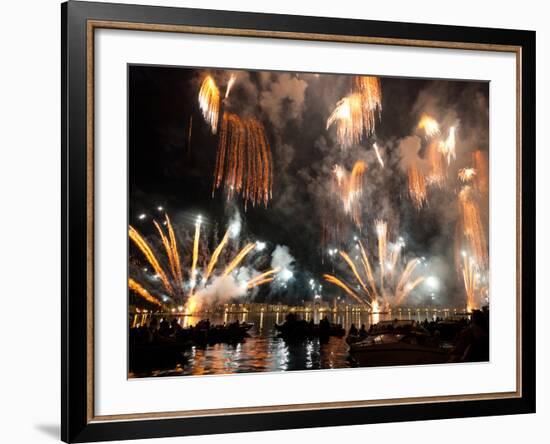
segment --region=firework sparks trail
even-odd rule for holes
[[[433,185],[437,186],[441,188],[445,182],[446,176],[446,172],[444,162],[443,163],[444,158],[436,142],[433,142],[428,145],[426,155],[429,167],[429,170],[427,178],[427,182],[429,185]]]
[[[355,89],[360,93],[362,101],[363,117],[363,125],[368,136],[374,133],[375,126],[377,118],[380,119],[382,108],[382,95],[381,86],[379,78],[371,76],[357,76],[355,79]]]
[[[271,150],[266,137],[263,125],[256,118],[248,118],[243,120],[234,114],[224,113],[217,154],[212,193],[224,184],[228,201],[236,194],[241,193],[246,207],[249,201],[254,206],[262,202],[266,207],[272,195],[272,185],[273,179]]]
[[[361,260],[365,273],[373,295],[375,300],[379,298],[379,296],[376,285],[375,279],[370,262],[367,255],[364,247],[361,241],[359,239],[358,243],[360,247],[361,255]]]
[[[357,301],[361,303],[371,305],[371,302],[361,297],[357,294],[346,284],[338,278],[332,275],[328,274],[324,274],[323,277],[326,281],[335,285],[343,289],[346,293],[352,297]]]
[[[182,268],[182,262],[172,224],[167,214],[166,222],[168,234],[165,233],[157,222],[153,221],[159,235],[161,243],[164,248],[168,265],[168,273],[164,268],[150,246],[140,233],[131,226],[129,228],[129,237],[143,254],[159,278],[168,294],[173,297],[177,296],[185,302],[186,313],[192,313],[199,304],[197,292],[206,288],[212,278],[221,253],[227,244],[232,232],[232,226],[227,230],[222,241],[218,244],[209,260],[205,252],[207,266],[200,272],[197,267],[198,263],[202,221],[200,216],[196,219],[191,258],[191,266],[186,276],[190,290],[186,296],[185,289],[184,274]],[[223,272],[219,276],[227,276],[240,265],[249,253],[256,247],[257,242],[249,243],[230,259]],[[277,268],[272,268],[251,279],[244,285],[244,289],[251,289],[269,282],[274,279],[274,275],[281,271]],[[148,294],[152,297],[148,291],[133,278],[128,287],[146,299]],[[198,280],[198,275],[202,275],[202,279]]]
[[[477,174],[476,169],[474,168],[469,167],[467,168],[463,168],[458,171],[458,177],[460,181],[465,183],[471,181]]]
[[[377,227],[379,227],[378,256],[379,267],[376,271],[376,277],[371,266],[371,262],[362,242],[358,240],[357,245],[361,253],[360,262],[363,266],[362,270],[363,276],[349,254],[341,251],[340,256],[344,260],[355,279],[357,291],[353,290],[351,286],[342,279],[330,274],[323,275],[326,281],[339,287],[356,300],[362,303],[366,303],[372,307],[378,306],[381,297],[386,307],[390,306],[389,294],[393,292],[393,304],[400,305],[405,299],[418,285],[424,281],[425,277],[417,273],[417,266],[422,262],[419,258],[410,259],[404,267],[399,259],[404,244],[402,238],[398,238],[391,255],[391,262],[386,266],[384,258],[387,257],[386,247],[387,227],[386,223],[382,221],[377,221]],[[388,278],[386,282],[382,279],[384,275]]]
[[[459,204],[461,217],[459,221],[461,230],[458,233],[464,235],[468,246],[468,249],[474,257],[480,267],[487,268],[488,262],[488,257],[486,237],[478,205],[471,187],[467,185],[462,188],[459,194]]]
[[[228,82],[225,95],[225,99],[227,99],[232,88],[236,80],[236,76],[235,74],[231,74],[231,75]]]
[[[447,161],[447,165],[450,165],[451,161],[452,160],[456,159],[456,134],[455,136],[456,127],[450,127],[448,136],[446,140],[439,143],[439,149],[446,159]]]
[[[196,276],[197,272],[196,268],[198,260],[199,252],[200,231],[202,220],[201,216],[199,215],[195,224],[195,231],[193,247],[192,262],[191,267],[190,296],[192,296],[193,292],[196,285]]]
[[[377,77],[363,76],[359,76],[354,79],[354,91],[337,102],[335,108],[327,120],[326,128],[327,130],[334,124],[336,124],[337,139],[339,144],[342,148],[347,148],[353,145],[360,143],[365,133],[368,136],[374,133],[376,120],[380,118],[382,108],[381,101],[382,97],[380,81]]]
[[[134,227],[130,226],[129,229],[129,236],[130,238],[144,255],[149,263],[153,268],[155,272],[161,280],[166,290],[170,295],[174,296],[174,291],[172,286],[164,270],[160,264],[157,258],[149,245],[141,235]]]
[[[226,232],[222,240],[215,249],[212,255],[206,271],[204,277],[207,280],[210,276],[216,265],[219,257],[229,238],[231,230],[230,227]]]
[[[408,170],[408,187],[409,195],[417,209],[421,208],[426,204],[427,200],[427,195],[426,180],[423,174],[419,170],[416,164],[411,164]]]
[[[379,148],[375,142],[373,145],[373,147],[378,161],[382,168],[384,168],[384,163],[379,151]]]
[[[477,172],[476,181],[476,185],[478,189],[483,195],[487,194],[489,188],[488,171],[488,163],[486,153],[480,150],[476,150],[472,155],[475,169]]]
[[[249,282],[247,285],[247,289],[252,289],[257,287],[271,282],[274,281],[274,278],[265,278],[267,279],[257,280],[259,281]]]
[[[202,112],[204,118],[211,128],[212,134],[216,134],[217,132],[218,121],[220,105],[220,96],[218,88],[215,83],[214,79],[208,74],[203,81],[200,89],[198,98],[199,102],[199,106]]]
[[[361,161],[357,161],[354,166],[350,174],[348,174],[344,168],[339,165],[335,165],[333,169],[339,196],[342,202],[345,213],[350,215],[352,220],[359,229],[361,226],[361,199],[363,192],[363,177],[367,167],[365,163]]]
[[[423,114],[420,119],[418,126],[419,129],[423,129],[427,138],[431,138],[440,134],[440,130],[439,123],[432,117],[427,114]]]
[[[151,295],[148,290],[147,290],[143,287],[137,282],[131,278],[129,278],[128,283],[128,285],[129,289],[133,291],[149,302],[155,305],[160,306],[162,305],[156,297]]]
[[[417,286],[424,281],[425,277],[421,276],[411,282],[411,276],[420,262],[420,259],[416,258],[409,261],[401,275],[396,288],[396,302],[399,306],[406,296]]]
[[[347,253],[340,251],[339,253],[340,255],[346,262],[350,268],[363,289],[369,298],[370,298],[370,293],[368,289],[363,280],[359,274],[357,268]]]
[[[476,308],[476,297],[477,277],[476,264],[474,260],[465,253],[462,256],[462,274],[464,285],[466,297],[467,311],[471,311],[472,309]]]
[[[230,274],[243,260],[255,247],[256,243],[249,243],[239,251],[239,252],[226,268],[221,276],[226,276]]]
[[[167,225],[168,233],[168,238],[165,234],[158,222],[154,221],[153,222],[159,234],[167,256],[172,277],[176,284],[174,290],[178,290],[181,286],[183,282],[183,277],[179,253],[176,242],[175,234],[170,220],[167,214],[165,215],[165,224]]]
[[[363,116],[361,98],[361,94],[351,94],[337,102],[336,106],[327,121],[326,127],[327,131],[333,124],[336,124],[336,129],[338,142],[343,148],[347,148],[360,142],[363,132]]]
[[[384,283],[385,269],[387,253],[387,222],[382,220],[376,220],[375,223],[376,231],[378,242],[378,251],[380,271],[380,283],[381,293],[384,294]]]
[[[156,228],[161,238],[162,243],[165,249],[165,252],[168,258],[169,264],[170,269],[173,277],[177,279],[177,274],[175,260],[174,262],[173,252],[171,244],[169,240],[164,233],[160,225],[155,221],[153,221],[154,225]]]
[[[390,277],[393,278],[398,262],[402,249],[405,245],[404,240],[400,237],[397,242],[391,245],[391,250],[390,261],[388,265]]]
[[[250,279],[247,284],[247,287],[250,289],[263,284],[270,282],[274,279],[273,275],[279,273],[282,269],[279,267],[275,267]]]
[[[175,235],[169,216],[166,213],[165,219],[167,226],[169,237],[171,250],[175,268],[175,278],[181,286],[183,282],[183,275],[181,267],[181,263]]]

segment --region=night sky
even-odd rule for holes
[[[351,91],[352,76],[341,75],[205,69],[133,65],[129,67],[129,221],[146,236],[154,236],[150,215],[162,220],[156,209],[159,205],[168,212],[179,233],[191,231],[197,214],[202,214],[211,240],[222,236],[230,220],[241,216],[243,237],[267,242],[267,256],[277,245],[286,246],[293,259],[294,277],[286,289],[264,288],[254,297],[258,300],[278,300],[292,302],[313,297],[307,286],[310,278],[322,282],[322,273],[329,272],[345,277],[350,273],[339,259],[332,259],[326,254],[329,248],[351,249],[353,236],[358,236],[371,246],[375,243],[374,219],[388,220],[389,241],[402,235],[406,244],[405,257],[427,257],[426,273],[436,276],[441,282],[432,303],[442,306],[457,304],[465,297],[454,265],[454,239],[457,216],[458,169],[471,166],[472,151],[489,149],[489,84],[484,82],[381,77],[382,111],[373,136],[364,137],[361,144],[343,149],[337,144],[335,128],[326,129],[326,121],[338,101]],[[236,81],[221,110],[233,112],[242,117],[253,116],[263,122],[273,157],[273,195],[267,207],[249,205],[246,212],[239,196],[228,202],[222,189],[218,189],[212,198],[212,185],[218,140],[202,117],[197,98],[202,80],[208,74],[213,76],[223,96],[231,72],[237,75]],[[414,207],[408,194],[406,166],[412,156],[422,166],[428,141],[417,127],[421,113],[430,113],[440,124],[443,135],[451,125],[457,125],[456,160],[451,163],[445,188],[428,188],[428,205],[419,210]],[[362,230],[357,229],[343,211],[341,202],[333,192],[333,168],[336,163],[350,170],[357,159],[367,163],[362,201]],[[411,304],[425,302],[432,295],[420,288],[411,295]],[[341,225],[340,239],[327,238],[324,227],[334,227],[337,222]],[[372,145],[375,141],[380,148],[385,164],[384,169],[378,164]],[[329,296],[342,293],[323,282],[323,294]],[[487,221],[488,201],[480,205]],[[139,214],[148,214],[147,220],[138,220]],[[192,119],[191,144],[187,140]],[[131,258],[137,255],[131,248]]]

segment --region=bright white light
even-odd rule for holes
[[[184,308],[183,306],[178,306],[178,310],[179,312],[183,312]]]
[[[162,206],[158,206],[157,209],[159,211],[163,211],[164,208]]]
[[[437,277],[433,276],[429,276],[425,281],[425,284],[432,289],[437,290],[439,287],[439,280]]]
[[[462,256],[465,257],[466,257],[467,254],[466,251],[462,250],[461,253]]]
[[[139,215],[138,218],[138,219],[142,220],[146,218],[146,214],[143,213]]]
[[[259,251],[263,251],[265,249],[266,245],[266,243],[265,242],[257,241],[256,244],[256,249]]]
[[[293,272],[286,268],[282,270],[279,275],[280,277],[283,281],[287,281],[293,277]]]
[[[234,221],[230,226],[230,233],[232,238],[239,236],[241,229],[241,225],[240,221]]]

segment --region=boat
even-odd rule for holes
[[[414,321],[383,321],[371,327],[366,338],[350,343],[350,357],[360,367],[377,366],[413,365],[445,363],[449,360],[448,350],[440,347],[438,339],[431,336],[429,332],[420,326]]]
[[[298,319],[295,315],[289,313],[284,323],[275,325],[275,328],[278,333],[278,336],[287,341],[297,341],[307,339],[320,338],[327,341],[330,336],[341,337],[345,336],[345,330],[341,324],[337,324],[331,323],[326,319],[321,320],[319,324],[314,324],[313,321],[307,322],[307,321]]]

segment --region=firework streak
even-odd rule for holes
[[[408,170],[408,185],[409,195],[413,202],[416,208],[419,209],[423,207],[427,200],[427,196],[426,181],[424,175],[420,172],[418,168],[415,164],[411,164]]]
[[[327,120],[326,129],[328,129],[334,124],[336,125],[337,139],[339,144],[343,149],[359,143],[362,139],[364,134],[368,136],[374,133],[376,119],[380,118],[382,107],[381,102],[382,98],[380,80],[376,77],[362,76],[354,77],[354,90],[352,93],[338,101],[335,108]]]
[[[137,282],[131,278],[129,278],[128,283],[128,285],[129,289],[133,291],[144,299],[150,303],[155,304],[153,305],[161,306],[161,303],[159,301],[157,297],[153,296],[144,288]]]
[[[199,215],[195,224],[195,231],[191,253],[191,263],[188,273],[184,271],[177,241],[173,227],[168,215],[165,217],[166,233],[158,222],[153,221],[165,253],[167,265],[166,270],[150,245],[136,229],[131,226],[129,228],[129,237],[152,267],[167,294],[174,299],[186,304],[187,312],[193,312],[199,302],[195,296],[197,291],[205,289],[211,282],[221,254],[228,243],[230,235],[230,229],[227,230],[222,240],[216,247],[209,260],[207,254],[204,270],[198,267],[201,231],[201,219]],[[222,273],[216,274],[223,277],[231,276],[232,272],[239,267],[254,248],[257,243],[248,243],[229,260]],[[266,271],[252,278],[243,284],[244,289],[251,289],[269,282],[274,279],[274,275],[280,271],[277,267]],[[136,279],[129,278],[129,288],[150,302],[160,304],[156,297],[152,296]]]
[[[449,165],[452,160],[456,159],[456,141],[455,132],[456,130],[454,126],[449,129],[449,134],[446,140],[440,142],[439,147],[441,152],[447,160],[447,165]]]
[[[363,192],[363,177],[367,167],[365,163],[361,161],[356,161],[350,175],[344,168],[339,165],[334,166],[333,171],[336,183],[337,192],[342,202],[344,212],[350,216],[355,225],[359,228],[361,227],[361,199]]]
[[[432,117],[426,114],[423,114],[420,119],[418,124],[418,128],[425,131],[426,138],[430,138],[436,136],[440,134],[440,130],[438,122]]]
[[[487,245],[484,227],[482,221],[479,208],[476,197],[471,186],[467,185],[462,188],[459,194],[459,199],[460,219],[459,217],[460,230],[466,241],[467,250],[475,259],[481,268],[486,269],[488,264],[488,258]]]
[[[463,168],[458,171],[458,177],[460,181],[465,183],[470,181],[475,177],[477,173],[475,169],[476,168],[467,167],[469,168]]]
[[[228,201],[236,194],[242,193],[242,197],[245,203],[245,210],[249,202],[254,206],[263,202],[266,207],[272,194],[272,185],[273,179],[271,150],[266,137],[263,125],[255,118],[242,119],[235,114],[224,113],[217,154],[216,165],[214,173],[213,194],[223,183]]]
[[[211,128],[212,134],[216,134],[217,132],[220,104],[220,96],[219,91],[213,79],[209,74],[203,81],[199,93],[199,105],[204,118]]]
[[[356,301],[368,305],[373,309],[378,306],[381,298],[387,309],[391,303],[399,306],[405,299],[420,283],[424,281],[425,277],[416,275],[417,266],[422,262],[417,258],[409,260],[406,264],[400,260],[402,245],[402,240],[392,245],[392,252],[388,261],[387,225],[385,221],[379,220],[375,222],[378,240],[378,268],[373,270],[369,256],[361,241],[357,240],[357,247],[360,251],[360,257],[355,255],[356,263],[352,258],[352,254],[340,251],[340,256],[348,267],[354,279],[354,285],[350,285],[343,279],[330,274],[322,275],[326,281],[340,288]],[[391,293],[393,293],[392,301],[390,301]]]

